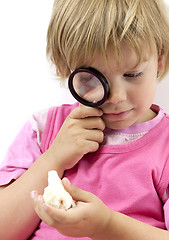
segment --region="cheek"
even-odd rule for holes
[[[153,101],[153,100],[155,96],[156,89],[157,83],[157,79],[155,78],[149,78],[148,80],[144,79],[143,80],[141,84],[139,84],[132,89],[131,87],[131,90],[129,94],[130,99],[139,102],[144,102],[149,101],[147,102]]]

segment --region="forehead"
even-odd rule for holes
[[[116,71],[117,72],[125,71],[129,71],[134,69],[139,66],[143,65],[150,57],[150,53],[149,55],[147,50],[147,53],[145,50],[142,56],[139,56],[134,49],[125,45],[122,45],[120,51],[119,55],[117,55],[111,46],[108,47],[106,53],[106,59],[104,58],[102,53],[98,52],[97,52],[92,61],[90,64],[90,66],[100,69],[102,69],[103,74],[105,69],[109,68],[112,72]]]

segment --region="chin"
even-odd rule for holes
[[[110,129],[118,130],[127,128],[134,124],[135,123],[124,122],[120,121],[122,122],[118,121],[120,122],[108,123],[105,122],[106,127]]]

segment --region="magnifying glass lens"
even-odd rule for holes
[[[78,72],[74,75],[72,84],[75,91],[81,98],[88,102],[97,102],[104,98],[104,89],[102,84],[98,78],[92,74],[87,72]]]
[[[71,92],[75,99],[86,106],[97,107],[103,104],[109,96],[110,89],[109,86],[108,82],[102,73],[101,73],[97,70],[91,67],[87,67],[89,68],[81,68],[77,69],[73,72],[71,74],[68,80],[68,84],[70,92]]]

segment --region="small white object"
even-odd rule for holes
[[[56,171],[53,170],[48,172],[48,185],[44,190],[43,198],[45,203],[48,204],[49,204],[57,208],[58,209],[63,209],[67,210],[72,207],[75,207],[76,205],[72,198],[70,194],[65,190],[61,180],[58,175]]]

